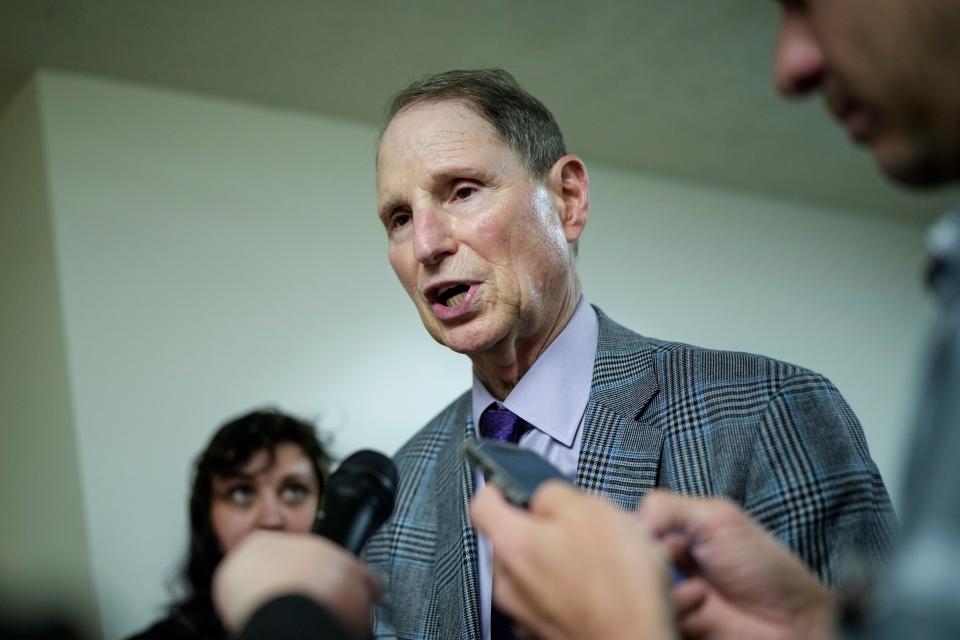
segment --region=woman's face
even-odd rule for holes
[[[309,532],[314,522],[319,502],[318,483],[309,459],[298,445],[291,443],[281,443],[275,448],[273,458],[266,449],[257,451],[246,464],[234,474],[212,477],[212,494],[211,521],[222,551],[226,554],[255,529],[267,529],[303,533]]]

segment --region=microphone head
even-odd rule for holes
[[[398,482],[397,470],[392,460],[382,453],[371,450],[361,450],[347,457],[330,477],[324,495],[324,518],[318,523],[317,532],[355,553],[359,551],[369,536],[385,522],[393,512]]]
[[[386,510],[384,521],[392,512],[398,481],[397,470],[392,460],[382,453],[372,450],[361,450],[350,455],[343,461],[329,479],[325,495],[325,505],[328,500],[336,500],[369,496],[378,502]]]

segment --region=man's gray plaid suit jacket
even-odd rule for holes
[[[645,338],[621,327],[598,310],[600,332],[576,481],[581,488],[603,495],[624,509],[635,509],[647,491],[660,486],[683,494],[725,496],[737,503],[801,557],[827,584],[835,584],[845,554],[855,550],[882,561],[887,557],[895,518],[884,484],[870,456],[859,422],[839,393],[822,375],[757,355],[715,351]],[[469,391],[453,402],[402,447],[396,456],[401,481],[394,516],[370,541],[363,555],[385,580],[385,596],[377,612],[374,637],[474,639],[480,638],[476,536],[468,517],[468,503],[473,491],[472,475],[458,453],[462,440],[474,434]]]

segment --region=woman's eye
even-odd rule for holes
[[[230,489],[227,494],[228,498],[233,504],[244,505],[248,504],[252,501],[254,493],[252,488],[244,486],[237,486]]]
[[[284,486],[281,491],[281,499],[286,502],[301,502],[306,498],[309,492],[306,486],[296,484]]]

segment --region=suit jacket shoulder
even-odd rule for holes
[[[846,563],[855,553],[880,563],[889,555],[895,519],[890,501],[855,414],[834,386],[824,376],[795,365],[753,354],[715,350],[642,337],[614,323],[599,311],[602,332],[594,374],[595,406],[588,406],[584,449],[589,439],[590,451],[581,453],[581,485],[609,496],[625,508],[634,508],[651,485],[650,477],[637,480],[638,475],[651,475],[655,448],[658,444],[655,485],[686,494],[722,496],[735,501],[792,549],[828,584],[837,585]]]

